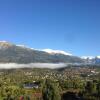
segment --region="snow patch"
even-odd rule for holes
[[[99,59],[100,59],[100,56],[95,56]]]
[[[15,46],[26,47],[25,45],[24,45],[17,45]]]
[[[2,43],[9,43],[6,41],[0,41]]]
[[[94,59],[96,57],[92,56],[83,56],[80,58],[85,59]]]
[[[70,55],[70,56],[73,55],[64,51],[58,50],[47,49],[43,49],[42,51],[52,54],[59,54]]]

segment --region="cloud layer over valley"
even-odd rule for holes
[[[34,63],[24,64],[10,63],[0,63],[0,69],[8,69],[21,68],[52,68],[50,69],[59,68],[67,66],[66,65],[65,63],[56,63],[58,64],[50,63]]]

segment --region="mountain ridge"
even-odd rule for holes
[[[61,63],[59,62],[68,63],[78,63],[76,62],[81,63],[84,61],[82,59],[76,56],[70,55],[63,51],[61,51],[53,50],[53,54],[47,52],[42,50],[33,49],[25,46],[19,45],[21,46],[17,45],[16,45],[12,43],[5,41],[1,42],[3,41],[0,41],[0,63],[12,63],[10,62],[17,63],[32,63],[36,62],[49,63]],[[65,53],[67,54],[64,54]]]
[[[41,63],[76,63],[91,64],[100,64],[100,56],[92,57],[94,56],[84,56],[82,57],[74,56],[71,54],[67,52],[60,50],[44,49],[40,49],[42,50],[38,49],[30,48],[30,47],[23,45],[18,45],[5,41],[0,41],[0,63],[38,63],[36,62]]]

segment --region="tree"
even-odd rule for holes
[[[61,100],[61,97],[59,91],[59,85],[57,83],[53,82],[50,80],[46,80],[44,85],[42,93],[43,95],[43,100]]]
[[[95,92],[96,90],[96,84],[92,82],[89,81],[89,83],[88,81],[85,87],[85,91],[89,94],[91,94]]]
[[[97,92],[99,99],[100,97],[100,80],[97,84]]]

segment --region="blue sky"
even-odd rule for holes
[[[0,40],[4,40],[12,42],[16,44],[23,44],[33,48],[42,49],[46,48],[57,49],[68,51],[73,54],[76,55],[80,56],[85,55],[91,55],[93,56],[100,55],[100,0],[0,0]]]

